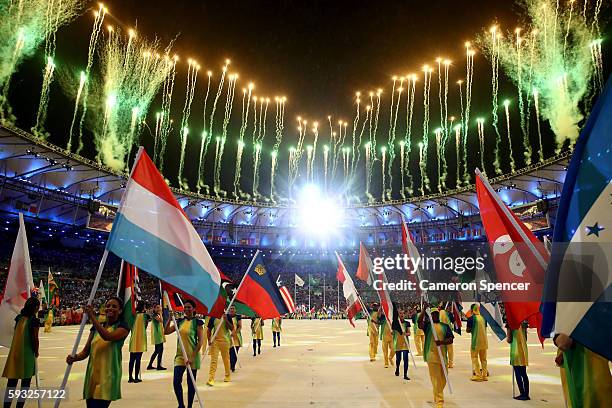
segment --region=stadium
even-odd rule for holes
[[[194,6],[179,0],[172,24],[162,5],[142,11],[137,4],[100,4],[82,0],[0,1],[0,160],[0,288],[2,389],[6,404],[85,406],[292,406],[478,406],[599,407],[611,398],[609,306],[609,210],[604,206],[611,180],[609,122],[612,97],[605,60],[608,10],[602,1],[522,2],[519,14],[503,2],[482,3],[484,17],[476,18],[459,5],[443,3],[462,17],[455,30],[439,30],[423,41],[399,21],[415,12],[421,32],[434,17],[451,22],[427,5],[411,7],[335,4],[329,16],[318,7],[238,4]],[[383,72],[333,48],[351,44],[352,39],[312,28],[338,24],[342,33],[363,22],[366,13],[381,33],[363,40],[363,55],[381,61]],[[258,45],[248,13],[271,26]],[[226,40],[215,36],[233,19],[240,22]],[[435,57],[430,45],[444,41],[449,57]],[[206,35],[218,40],[216,47],[196,52]],[[284,64],[272,64],[275,46],[285,51]],[[414,50],[393,40],[399,34],[418,44]],[[113,347],[113,357],[100,357],[96,347]],[[350,83],[351,98],[330,72]],[[196,36],[203,15],[209,25]],[[243,78],[247,67],[258,81]],[[567,301],[585,305],[568,311]],[[301,71],[313,74],[312,88]],[[343,6],[352,9],[346,18],[340,17]],[[37,298],[34,316],[26,310]]]

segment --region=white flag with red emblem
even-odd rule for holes
[[[31,266],[28,245],[23,215],[19,212],[19,229],[10,263],[6,284],[0,303],[0,345],[10,347],[14,331],[16,317],[20,312],[35,286],[32,276]]]
[[[362,310],[361,303],[356,288],[341,259],[337,253],[336,253],[338,264],[337,278],[342,285],[343,289],[343,294],[345,298],[347,306],[346,309],[347,316],[351,325],[355,327],[352,319],[358,312]]]

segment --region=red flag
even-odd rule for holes
[[[365,246],[361,245],[360,250],[360,268],[362,264],[364,269],[366,268],[373,281],[380,281],[375,286],[379,288],[376,289],[383,311],[388,320],[392,322],[394,317],[393,312],[393,308],[390,295],[387,290],[387,279],[383,269],[380,274],[373,272],[373,263],[369,255]]]
[[[372,276],[373,264],[371,259],[368,254],[367,250],[362,242],[360,242],[360,250],[359,261],[357,271],[355,277],[365,282],[371,287],[373,280]]]
[[[343,264],[338,254],[336,253],[338,264],[337,280],[342,284],[343,292],[347,305],[346,312],[350,323],[354,328],[355,326],[352,319],[358,312],[362,310],[357,291],[351,278]]]
[[[416,292],[419,297],[421,296],[421,292],[419,282],[421,278],[418,267],[418,264],[421,257],[415,245],[411,235],[407,227],[406,223],[402,220],[402,246],[405,254],[409,257],[411,265],[411,269],[407,270],[408,279],[416,284]]]
[[[213,306],[209,311],[204,304],[199,301],[185,292],[161,280],[162,293],[167,290],[172,309],[176,311],[181,311],[183,308],[183,303],[186,299],[190,299],[196,303],[196,313],[199,314],[219,318],[223,315],[225,309],[227,298],[227,296],[222,289]],[[219,270],[219,274],[221,278],[222,286],[223,289],[223,283],[232,281]]]
[[[532,327],[540,328],[541,315],[540,310],[540,302],[532,299],[541,299],[543,279],[549,256],[544,246],[535,236],[505,204],[492,188],[484,176],[477,170],[476,187],[481,217],[489,243],[492,249],[496,271],[497,281],[503,283],[529,283],[529,290],[523,292],[526,301],[517,301],[517,292],[501,291],[501,295],[504,302],[508,324],[511,329],[518,329],[522,321],[527,320]]]

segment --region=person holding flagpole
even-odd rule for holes
[[[405,314],[403,309],[399,309],[397,320],[393,322],[393,333],[392,337],[393,343],[393,348],[395,351],[396,366],[395,375],[399,377],[399,371],[400,363],[403,359],[403,378],[406,380],[410,380],[408,373],[409,362],[408,358],[409,350],[408,337],[410,334],[410,323],[405,318]],[[383,350],[384,348],[384,342],[383,344]]]
[[[527,322],[523,322],[520,328],[512,330],[507,325],[507,342],[511,345],[510,350],[510,363],[513,368],[520,395],[513,398],[519,400],[530,400],[529,393],[529,380],[527,374],[528,358],[527,335]]]
[[[384,314],[379,318],[380,326],[380,334],[379,339],[381,342],[383,354],[384,362],[384,367],[388,368],[390,363],[393,358],[394,352],[394,333],[392,327],[392,322],[389,322]]]
[[[423,353],[424,360],[427,364],[433,389],[433,395],[436,408],[441,408],[444,404],[444,389],[447,383],[447,373],[445,365],[447,358],[447,345],[453,343],[453,338],[452,329],[447,325],[439,321],[439,312],[436,308],[428,312],[423,310],[418,318],[418,324],[420,329],[424,331],[425,335],[425,339]],[[425,314],[429,314],[429,321],[425,321]]]
[[[40,301],[35,297],[29,297],[23,308],[15,319],[14,331],[8,354],[3,372],[2,377],[7,378],[7,383],[4,398],[4,408],[10,408],[12,402],[8,395],[9,389],[15,389],[19,381],[21,381],[21,391],[27,391],[30,386],[32,377],[36,375],[36,360],[39,355],[39,336],[38,338],[40,324],[37,315],[40,305]],[[25,399],[18,399],[16,406],[19,408],[24,407]]]
[[[440,305],[440,322],[444,323],[451,327],[455,326],[454,325],[454,316],[452,312],[452,303],[448,303],[445,310],[443,304]],[[448,355],[448,359],[447,368],[454,368],[454,349],[453,344],[448,344],[447,347]]]
[[[253,343],[253,356],[256,356],[257,354],[261,354],[261,345],[263,338],[263,330],[262,326],[264,325],[263,319],[260,317],[253,317],[251,320],[251,327]]]
[[[470,350],[472,363],[472,374],[471,381],[488,381],[489,373],[487,367],[487,356],[488,342],[486,332],[486,320],[480,315],[480,308],[478,304],[472,304],[470,309],[471,313],[467,320],[467,333],[471,333],[471,346]]]
[[[236,312],[236,308],[233,304],[228,310],[228,317],[232,324],[232,332],[231,334],[232,346],[230,349],[230,368],[233,373],[235,370],[236,364],[238,360],[238,354],[240,347],[242,347],[243,340],[242,337],[242,321],[240,316]]]
[[[152,343],[155,347],[154,352],[151,356],[150,361],[147,367],[147,370],[167,370],[161,364],[163,353],[165,340],[164,327],[162,313],[162,308],[160,304],[156,304],[154,307],[151,322],[151,337]],[[157,367],[153,368],[153,362],[157,357]]]
[[[368,322],[367,334],[369,337],[369,353],[370,361],[372,362],[376,360],[376,356],[378,347],[379,327],[378,329],[379,322],[378,317],[380,312],[378,303],[374,302],[371,305],[371,311],[369,315]]]
[[[145,306],[144,302],[138,302],[136,309],[136,313],[132,327],[129,345],[130,356],[129,365],[129,378],[128,382],[133,383],[138,383],[142,382],[141,375],[141,360],[143,352],[147,352],[147,343],[146,328],[148,321],[148,316],[145,312]]]
[[[224,366],[224,382],[228,382],[231,380],[230,361],[230,346],[232,342],[231,336],[234,329],[232,321],[229,316],[224,314],[221,318],[210,317],[207,326],[207,333],[209,353],[211,357],[210,361],[209,378],[207,382],[207,386],[214,386],[216,370],[217,369],[219,352],[221,355]]]
[[[274,348],[281,345],[282,320],[282,317],[279,316],[272,319],[271,330],[272,328],[273,341],[274,345],[273,346]]]
[[[194,301],[190,299],[186,299],[183,306],[184,317],[177,320],[176,328],[172,323],[170,318],[166,324],[164,332],[166,336],[176,331],[178,333],[177,340],[177,349],[174,361],[173,386],[179,408],[185,408],[183,396],[182,379],[188,365],[190,366],[195,380],[201,362],[199,353],[205,340],[202,321],[195,317],[195,309],[196,305]],[[192,407],[196,391],[195,386],[189,375],[187,376],[188,396],[188,408]],[[187,360],[185,360],[181,346],[181,339],[187,356]]]
[[[100,323],[91,305],[85,306],[85,312],[92,323],[92,327],[86,343],[82,350],[75,355],[70,354],[66,358],[67,364],[71,365],[75,362],[84,360],[88,358],[88,362],[86,372],[83,389],[83,398],[88,408],[106,408],[115,400],[121,399],[122,354],[121,350],[125,340],[129,333],[129,326],[120,318],[122,310],[122,300],[117,297],[112,297],[105,302],[105,323]]]

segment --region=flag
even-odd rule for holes
[[[407,272],[409,280],[416,284],[416,291],[418,296],[421,297],[421,292],[419,282],[423,279],[418,265],[420,262],[421,257],[419,251],[415,245],[406,223],[402,220],[402,245],[404,253],[410,258],[411,268]]]
[[[19,228],[14,248],[9,266],[7,278],[3,294],[0,300],[0,345],[10,347],[14,331],[16,317],[20,312],[35,286],[32,275],[29,251],[27,238],[23,215],[19,212]]]
[[[47,287],[48,297],[51,305],[59,306],[60,302],[59,295],[59,286],[54,278],[50,268],[49,268],[48,272]]]
[[[453,325],[454,325],[453,330],[460,335],[461,335],[462,330],[462,326],[461,313],[462,308],[460,303],[456,301],[454,301],[450,303],[452,303],[452,307],[453,319],[454,320]]]
[[[343,293],[347,305],[346,312],[350,323],[354,328],[353,317],[362,310],[361,304],[358,293],[351,278],[346,269],[338,253],[336,252],[338,263],[338,267],[337,278],[340,283],[342,283]]]
[[[48,302],[44,285],[43,280],[41,279],[39,284],[38,293],[37,292],[38,297],[42,304],[43,303],[48,303]]]
[[[489,326],[500,341],[504,340],[506,337],[506,333],[503,327],[503,321],[501,316],[501,312],[497,303],[490,303],[480,303],[480,312],[482,316],[486,321]]]
[[[357,271],[355,277],[365,282],[370,286],[372,285],[373,281],[372,275],[373,273],[373,263],[364,244],[360,241],[360,250],[358,266]]]
[[[528,290],[524,291],[519,295],[515,292],[509,291],[500,291],[505,307],[508,324],[511,329],[518,329],[522,322],[527,320],[531,327],[540,328],[541,316],[539,311],[540,301],[531,299],[540,299],[545,268],[548,262],[548,254],[542,243],[535,236],[503,202],[482,174],[477,170],[476,188],[481,218],[486,232],[487,238],[492,250],[496,273],[497,281],[503,283],[529,283]],[[523,295],[524,302],[516,298]]]
[[[384,270],[379,274],[373,274],[373,263],[364,245],[360,245],[360,259],[358,268],[358,272],[362,277],[366,277],[366,273],[371,277],[371,281],[380,280],[380,282],[377,286],[380,288],[376,290],[383,312],[389,321],[392,322],[394,318],[393,308],[390,295],[387,289],[387,284],[388,282]],[[364,268],[360,273],[359,270],[360,267]]]
[[[244,277],[240,287],[236,294],[236,300],[237,300],[247,305],[256,312],[258,316],[264,319],[268,319],[278,317],[290,313],[276,284],[274,279],[266,268],[264,264],[262,255],[258,252],[255,256]]]
[[[285,303],[286,306],[289,311],[289,313],[291,313],[295,312],[296,308],[294,301],[288,289],[282,283],[280,279],[280,274],[277,278],[276,282],[277,286],[278,287],[282,298]]]
[[[305,282],[303,279],[296,274],[295,275],[295,285],[302,287],[304,286]]]
[[[592,351],[612,361],[612,324],[612,303],[610,303],[612,287],[612,252],[609,248],[612,241],[612,94],[612,79],[609,79],[605,88],[593,109],[577,141],[567,171],[559,203],[553,235],[553,246],[550,265],[547,269],[544,294],[542,331],[545,336],[550,336],[553,332],[566,334]],[[568,291],[582,291],[583,286],[589,285],[579,299],[568,300]],[[584,266],[579,263],[588,259],[589,265]],[[558,243],[571,243],[569,248]]]
[[[136,315],[136,308],[140,299],[138,295],[140,291],[138,285],[138,269],[127,262],[122,262],[122,266],[123,270],[120,274],[120,279],[118,292],[118,296],[122,298],[123,302],[123,306],[122,317],[126,324],[127,324],[131,329],[134,323]]]
[[[125,261],[187,293],[209,308],[213,306],[219,294],[221,279],[218,271],[203,242],[168,186],[145,151],[141,148],[138,154],[119,207],[116,214],[106,248]]]

